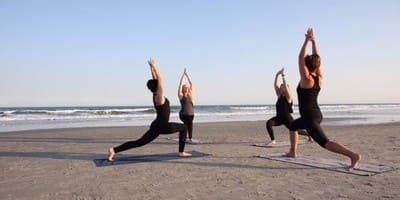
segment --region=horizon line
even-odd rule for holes
[[[154,106],[150,104],[148,105],[74,105],[76,106],[71,105],[63,106],[59,105],[45,106],[0,106],[0,108],[51,108],[80,107],[150,107]],[[385,103],[380,102],[376,103],[321,103],[318,105],[381,105],[400,104],[400,102],[387,102]],[[275,103],[271,104],[200,104],[194,106],[199,106],[264,106],[275,105]],[[178,104],[174,104],[170,106],[181,106]],[[295,105],[299,105],[297,104],[292,104]]]

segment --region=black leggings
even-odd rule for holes
[[[329,141],[329,140],[322,129],[320,125],[322,118],[315,118],[317,119],[310,118],[306,118],[300,117],[291,123],[289,128],[291,131],[295,131],[301,129],[306,129],[308,133],[312,138],[315,141],[321,146],[325,148],[325,146]]]
[[[186,125],[178,123],[160,122],[154,121],[156,122],[153,122],[150,128],[142,137],[137,140],[133,141],[129,141],[118,146],[114,148],[115,153],[121,152],[129,149],[139,147],[145,145],[149,143],[159,136],[161,134],[171,134],[177,132],[179,132],[179,152],[183,152],[184,151],[185,143],[186,139],[187,129]]]
[[[285,125],[288,129],[290,123],[293,119],[292,118],[286,119],[282,119],[275,116],[276,117],[274,117],[270,119],[266,122],[266,127],[269,135],[271,139],[271,140],[275,140],[274,133],[272,126],[276,126]]]
[[[187,115],[180,113],[179,112],[179,117],[183,123],[187,126],[188,130],[188,133],[189,139],[192,139],[193,123],[194,115]]]

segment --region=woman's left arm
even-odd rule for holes
[[[183,73],[181,77],[178,89],[178,98],[181,100],[183,96],[182,88],[183,84],[183,80],[185,76],[185,73]]]
[[[285,73],[282,73],[282,79],[286,92],[286,97],[288,102],[291,103],[293,102],[292,94],[291,93],[290,88],[286,81],[286,77]]]
[[[153,58],[150,58],[148,61],[149,66],[150,66],[153,78],[157,80],[158,84],[157,90],[155,94],[156,94],[155,100],[157,105],[161,105],[164,104],[165,100],[164,93],[164,89],[163,80],[162,76],[160,72],[157,68],[155,61]]]
[[[194,89],[193,82],[188,73],[186,67],[184,72],[188,80],[189,84],[189,94],[193,102],[194,100]]]

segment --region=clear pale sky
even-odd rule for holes
[[[400,0],[348,1],[183,1],[153,1],[47,0],[0,0],[0,106],[70,106],[119,105],[150,105],[152,98],[144,83],[151,77],[147,61],[150,56],[154,57],[165,79],[166,95],[173,104],[178,104],[177,95],[178,82],[184,67],[188,68],[195,84],[196,104],[273,104],[276,100],[272,83],[276,72],[284,66],[293,92],[299,80],[297,58],[307,28],[313,26],[322,59],[324,82],[319,103],[400,103],[399,81],[400,67]]]

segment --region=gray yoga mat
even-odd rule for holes
[[[295,158],[288,157],[283,153],[273,153],[275,154],[260,155],[256,157],[267,159],[274,160],[291,163],[308,166],[313,167],[330,170],[346,173],[359,175],[364,176],[370,176],[390,171],[397,169],[396,168],[382,165],[376,165],[363,163],[363,161],[360,162],[358,168],[349,170],[349,162],[340,161],[340,160],[321,158],[316,157],[299,155]]]
[[[290,141],[277,141],[276,144],[272,145],[268,145],[265,143],[256,143],[251,145],[251,146],[262,147],[268,148],[281,147],[290,146]],[[298,145],[310,143],[312,143],[311,141],[305,140],[299,140],[298,143]]]
[[[186,144],[204,144],[205,142],[198,139],[192,139],[191,142],[188,138],[186,141]],[[178,142],[179,142],[179,138],[169,138],[170,137],[166,138],[168,140],[172,140]]]

